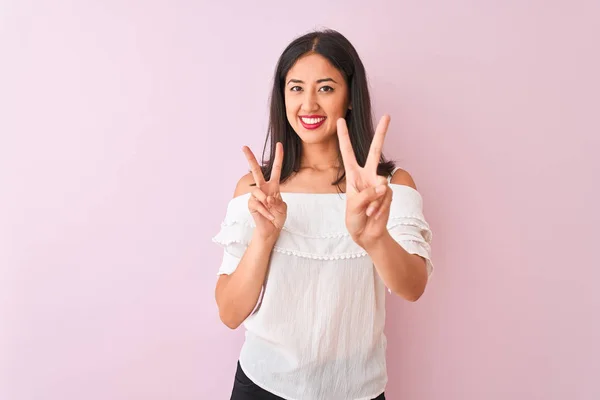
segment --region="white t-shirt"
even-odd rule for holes
[[[273,250],[261,297],[253,313],[245,320],[246,336],[239,360],[241,368],[255,384],[280,397],[292,400],[370,400],[383,393],[387,382],[386,362],[385,311],[385,286],[367,253],[351,239],[345,225],[346,194],[280,193],[288,208],[287,219]],[[387,228],[393,238],[411,254],[418,254],[426,259],[428,276],[433,272],[430,248],[432,234],[423,214],[423,202],[420,193],[409,186],[390,184],[393,196]],[[224,247],[224,258],[218,274],[230,274],[234,272],[249,243],[255,225],[247,207],[249,193],[230,200],[220,232],[212,239]]]

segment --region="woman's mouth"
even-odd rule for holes
[[[323,124],[326,119],[326,117],[315,115],[311,115],[309,116],[300,116],[299,118],[302,125],[305,129],[313,130],[318,128]]]

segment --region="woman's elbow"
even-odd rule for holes
[[[405,287],[399,288],[395,290],[391,287],[391,291],[400,297],[410,302],[415,302],[419,300],[422,296],[424,294],[427,283],[427,278],[419,280],[409,287]]]
[[[411,291],[403,290],[395,290],[391,289],[392,293],[393,293],[398,296],[405,300],[410,302],[414,302],[418,301],[424,292],[423,290],[409,290]]]
[[[232,321],[228,321],[222,320],[222,321],[226,326],[232,330],[236,330],[241,324],[237,322]]]
[[[410,294],[410,295],[406,297],[406,301],[407,300],[411,302],[415,302],[418,301],[421,297],[423,295],[424,291],[418,291]]]
[[[237,329],[241,324],[241,323],[242,322],[237,319],[225,314],[225,313],[220,310],[219,311],[219,315],[220,319],[224,325],[233,330]]]

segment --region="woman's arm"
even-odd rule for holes
[[[229,275],[221,275],[218,279],[215,291],[215,296],[221,321],[231,329],[236,329],[250,314],[254,309],[258,301],[266,275],[268,265],[271,253],[277,238],[262,237],[255,229],[251,240],[235,271]],[[248,193],[254,188],[250,185],[255,182],[251,173],[240,179],[235,190],[234,197]]]
[[[243,150],[249,163],[251,172],[242,178],[237,184],[234,197],[251,192],[248,202],[248,209],[255,223],[255,227],[249,243],[235,270],[229,275],[220,275],[215,291],[215,296],[221,320],[232,329],[237,328],[252,312],[258,301],[266,276],[271,253],[287,217],[287,205],[281,197],[279,185],[283,158],[283,147],[282,143],[277,143],[275,157],[269,181],[265,180],[260,166],[251,150],[245,146]]]
[[[385,284],[391,291],[409,301],[414,301],[418,300],[425,290],[428,278],[425,259],[418,255],[408,253],[399,243],[394,240],[386,229],[383,235],[370,243],[366,243],[362,244],[365,249],[373,261],[378,273]],[[392,178],[391,183],[410,186],[416,190],[416,186],[409,173],[403,170],[398,170]],[[388,188],[389,193],[387,195],[391,196],[391,189]],[[383,201],[388,204],[389,208],[389,202]]]
[[[377,126],[364,167],[359,165],[356,159],[346,122],[343,118],[337,120],[337,133],[346,176],[346,226],[353,240],[367,252],[373,261],[378,273],[388,288],[400,296],[415,302],[424,291],[427,280],[427,263],[419,256],[410,254],[390,236],[387,227],[392,199],[392,191],[385,179],[377,174],[377,168],[381,159],[381,151],[390,120],[389,115],[384,115]],[[406,171],[397,170],[392,178],[391,183],[410,186],[416,189],[414,182]]]
[[[391,291],[409,301],[417,301],[423,293],[425,289],[428,279],[425,260],[418,255],[410,254],[387,233],[381,238],[365,248],[367,252],[372,259],[379,275],[385,284]]]
[[[230,275],[221,275],[218,279],[215,292],[216,301],[219,309],[219,315],[222,322],[231,329],[236,329],[250,314],[254,309],[258,301],[265,278],[270,257],[275,241],[259,237],[255,232],[236,270]]]

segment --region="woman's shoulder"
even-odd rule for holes
[[[240,178],[236,186],[233,197],[238,197],[251,192],[253,188],[251,185],[255,183],[254,180],[252,173],[250,172]]]
[[[416,184],[414,180],[409,172],[401,168],[395,168],[392,174],[390,179],[390,183],[394,184],[407,186],[417,190]],[[249,172],[241,177],[238,181],[235,188],[233,198],[238,197],[250,193],[254,187],[254,178],[251,172]]]
[[[412,177],[409,172],[401,168],[395,168],[390,179],[390,183],[395,184],[401,185],[408,186],[416,190],[417,188],[413,178]]]

